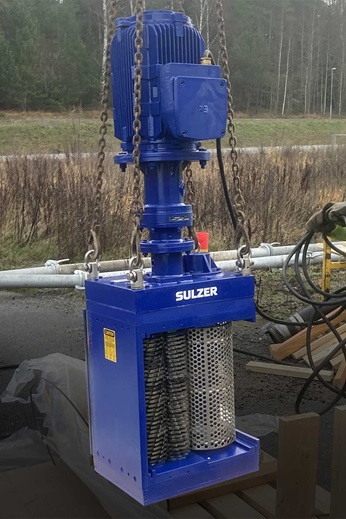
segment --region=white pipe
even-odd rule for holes
[[[70,275],[59,275],[15,274],[8,275],[0,272],[0,289],[27,288],[83,288],[87,274],[82,271],[75,271],[75,273]],[[261,257],[252,259],[252,270],[262,270],[278,268],[282,268],[289,255]],[[101,278],[116,277],[114,283],[118,282],[124,278],[129,270],[118,271],[99,274]],[[217,261],[217,266],[225,270],[234,271],[238,270],[236,260]],[[321,252],[312,253],[307,259],[308,264],[321,264],[323,260],[323,256]],[[341,257],[336,254],[332,254],[331,257],[332,262],[340,261]],[[303,255],[299,255],[299,265],[302,264]],[[290,266],[295,262],[293,257],[289,264]],[[145,273],[151,272],[149,268],[146,268]]]
[[[29,288],[83,288],[86,275],[83,271],[76,271],[75,274],[69,275],[32,275],[28,274],[24,275],[21,274],[17,275],[13,274],[9,275],[0,275],[0,289]]]
[[[251,254],[252,258],[264,257],[268,257],[288,254],[293,251],[295,245],[283,246],[275,246],[271,244],[267,243],[262,243],[259,248],[251,248]],[[214,261],[235,260],[237,259],[237,250],[231,250],[227,251],[222,251],[212,252],[211,255]],[[323,244],[310,244],[308,251],[311,252],[323,252]],[[340,242],[339,245],[346,245],[346,242]]]
[[[72,274],[77,270],[84,270],[84,264],[80,263],[72,264],[62,264],[61,262],[53,260],[48,260],[44,267],[38,267],[0,271],[0,275],[25,274],[35,275],[68,274]],[[279,256],[288,254],[294,249],[295,245],[283,246],[277,246],[267,243],[262,243],[260,247],[251,249],[252,258]],[[122,259],[120,260],[113,260],[100,262],[100,273],[119,271],[123,271],[129,268],[129,259]],[[216,261],[237,260],[237,250],[221,251],[211,252],[211,257]],[[308,250],[310,253],[315,252],[322,252],[323,248],[323,244],[311,244]],[[144,258],[144,267],[148,269],[151,265],[150,258]],[[337,242],[334,244],[341,246],[346,244],[345,242]]]
[[[266,257],[254,258],[252,261],[252,270],[264,270],[269,269],[282,268],[284,264],[288,257],[288,255],[281,255],[279,256]],[[237,270],[236,261],[232,260],[224,261],[217,262],[217,266],[225,270],[235,271]],[[323,261],[323,257],[322,253],[312,253],[307,259],[307,264],[321,264]],[[332,262],[340,261],[340,257],[336,254],[332,254],[331,257]],[[299,265],[302,265],[303,254],[299,254]],[[294,264],[295,258],[293,258],[289,263],[290,266]]]
[[[278,256],[252,258],[252,270],[262,270],[278,268],[282,268],[288,256],[289,255],[282,255]],[[228,271],[238,271],[236,260],[226,260],[224,261],[217,261],[216,263],[218,267]],[[313,253],[307,259],[308,264],[321,264],[323,260],[323,256],[321,252]],[[100,277],[106,278],[109,277],[124,277],[129,271],[124,270],[122,271],[117,271],[100,274]],[[341,257],[336,254],[331,255],[332,262],[340,261]],[[299,265],[302,265],[302,253],[299,257]],[[289,264],[290,266],[294,264],[294,257]],[[145,269],[146,274],[152,269]]]

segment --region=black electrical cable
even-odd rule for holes
[[[307,351],[312,373],[303,386],[297,398],[295,406],[296,412],[300,414],[300,406],[306,392],[316,378],[328,389],[337,394],[332,402],[320,411],[321,415],[329,411],[346,393],[346,382],[341,390],[336,389],[333,385],[326,382],[320,374],[323,369],[339,350],[342,350],[346,360],[346,340],[343,341],[332,321],[346,309],[346,286],[332,293],[325,292],[316,285],[311,278],[308,271],[308,262],[307,258],[308,248],[314,235],[314,232],[308,232],[298,243],[287,257],[284,263],[282,271],[282,278],[288,290],[299,300],[313,307],[315,311],[308,322],[294,322],[277,319],[267,315],[256,303],[256,311],[264,318],[272,322],[290,327],[307,327],[306,333],[307,339]],[[312,355],[311,340],[312,326],[326,324],[339,343],[333,351],[323,361],[319,366],[315,366]],[[221,139],[217,139],[216,143],[217,155],[224,196],[232,224],[235,232],[237,228],[237,218],[228,189],[222,153]],[[287,270],[293,260],[296,279],[302,293],[298,292],[288,280]],[[277,361],[266,356],[234,348],[235,352],[282,364],[293,365],[289,363]],[[315,293],[324,297],[322,301],[315,300],[309,292],[300,272],[299,259],[302,253],[302,268],[305,280]],[[322,308],[335,307],[335,303],[340,303],[340,308],[334,312],[331,320],[322,312]],[[327,236],[322,236],[329,247],[340,255],[346,256],[346,253],[331,243]]]
[[[286,259],[283,266],[282,272],[282,276],[285,284],[289,291],[297,298],[307,304],[312,305],[315,303],[321,306],[326,306],[326,307],[334,305],[336,303],[333,301],[322,301],[320,302],[313,299],[310,297],[304,296],[294,288],[288,279],[287,270],[290,265],[291,260],[295,257],[299,258],[300,252],[304,244],[306,239],[310,239],[314,233],[307,233],[300,241],[296,246],[289,254]]]
[[[340,249],[334,244],[329,240],[328,236],[324,235],[323,234],[323,238],[326,243],[329,247],[340,255],[346,257],[346,252]]]
[[[340,335],[336,328],[331,321],[346,308],[346,301],[345,286],[333,293],[321,293],[326,298],[322,301],[318,301],[313,298],[308,291],[300,272],[299,265],[299,256],[303,247],[302,260],[302,269],[306,280],[310,286],[316,293],[320,293],[320,289],[314,284],[309,275],[308,270],[308,247],[312,239],[313,233],[307,233],[300,241],[286,260],[282,273],[285,284],[289,291],[301,300],[310,304],[315,310],[311,317],[307,330],[307,338],[306,342],[308,358],[312,369],[311,375],[304,384],[297,398],[295,408],[297,413],[300,413],[301,404],[305,394],[311,384],[316,378],[328,389],[336,394],[335,398],[319,412],[324,415],[345,395],[346,383],[340,391],[324,380],[320,373],[323,370],[338,351],[342,350],[346,359],[346,340],[342,340]],[[315,366],[312,355],[311,340],[312,327],[318,314],[334,335],[339,343],[334,349],[323,361],[319,366]],[[340,302],[340,310],[333,315],[333,319],[330,319],[322,313],[321,308],[326,305],[331,304],[332,300],[335,306],[335,298]],[[297,282],[303,294],[298,293],[288,280],[287,269],[293,258],[294,255],[294,268]]]
[[[296,411],[300,413],[300,405],[305,394],[313,380],[317,377],[325,387],[335,393],[336,397],[328,405],[324,407],[320,414],[324,414],[330,410],[345,394],[346,382],[344,386],[340,391],[325,381],[320,375],[320,371],[325,368],[331,359],[332,359],[341,349],[346,359],[346,349],[345,345],[346,341],[342,340],[341,336],[336,329],[331,323],[327,323],[330,329],[333,333],[338,343],[331,353],[327,356],[319,366],[315,365],[312,355],[311,338],[312,324],[310,326],[307,333],[307,352],[310,364],[313,371],[307,382],[303,386],[297,398],[296,405]],[[339,289],[334,293],[339,294],[344,289]],[[303,266],[306,261],[306,255],[303,258]],[[317,304],[315,308],[317,314],[319,311]],[[307,267],[305,264],[305,269],[307,272]],[[329,293],[327,297],[330,297]],[[342,308],[346,306],[344,304]]]
[[[226,205],[230,216],[234,231],[236,231],[237,227],[237,217],[232,203],[227,184],[223,158],[222,151],[221,139],[217,139],[216,142],[217,155],[219,168]],[[308,326],[309,322],[303,322],[295,323],[290,321],[280,320],[268,315],[256,304],[256,309],[260,316],[267,320],[268,320],[277,324],[281,324],[294,327],[301,327]],[[323,321],[314,323],[317,325],[323,323]]]
[[[307,241],[304,246],[303,253],[302,267],[303,269],[304,275],[311,288],[317,293],[329,298],[340,299],[340,295],[338,293],[334,293],[326,292],[319,288],[313,281],[310,276],[308,271],[308,267],[306,259],[310,243],[311,242]],[[345,292],[345,297],[346,295],[346,285],[340,289],[340,292]]]
[[[272,358],[270,356],[259,354],[245,350],[240,349],[235,347],[233,347],[233,351],[240,354],[257,358],[263,360],[269,361],[276,364],[283,365],[291,366],[295,366],[295,364],[288,362],[284,361],[280,361]]]
[[[296,322],[283,320],[275,318],[266,313],[261,309],[257,303],[255,304],[257,313],[263,318],[267,320],[276,324],[281,324],[283,325],[301,328],[307,327],[310,323],[307,321],[302,321]],[[325,321],[319,319],[315,321],[313,321],[313,325],[316,326],[323,324],[324,324]],[[335,313],[335,317],[336,317],[342,313],[343,309],[339,310]],[[335,302],[334,300],[334,304],[335,306]]]
[[[14,370],[18,368],[19,366],[19,364],[9,364],[7,365],[0,365],[0,370]]]
[[[301,275],[299,265],[299,259],[300,249],[297,250],[294,261],[294,267],[296,279],[297,280],[302,291],[305,295],[305,297],[309,298],[313,301]],[[324,321],[339,342],[342,340],[340,335],[337,330],[328,317],[322,313],[320,303],[315,301],[312,303],[315,311],[315,315],[319,315]],[[307,349],[308,356],[311,368],[315,371],[315,377],[328,389],[334,392],[339,392],[333,386],[324,380],[320,373],[320,369],[317,370],[312,357],[311,350]],[[307,269],[306,261],[307,257],[306,255],[307,253],[308,247],[307,247],[310,243],[312,237],[307,237],[304,247],[305,253],[302,258],[302,265],[305,262],[306,271]],[[311,341],[312,324],[312,320],[310,317],[310,322],[307,331],[307,339]]]
[[[311,375],[302,388],[297,398],[295,407],[296,412],[300,413],[301,404],[305,394],[311,384],[316,378],[328,389],[336,394],[335,398],[326,406],[320,411],[320,415],[326,413],[345,395],[346,385],[340,390],[336,389],[333,385],[324,380],[320,373],[327,365],[331,359],[335,356],[338,351],[342,350],[346,360],[346,339],[343,341],[337,329],[331,322],[346,309],[346,287],[337,290],[333,293],[324,292],[315,285],[310,276],[308,270],[308,248],[314,233],[307,233],[294,248],[285,261],[282,272],[282,276],[286,286],[293,295],[313,307],[315,311],[310,318],[307,328],[307,353],[312,371]],[[315,366],[312,355],[311,340],[312,327],[316,322],[326,324],[335,337],[338,344],[319,366]],[[291,266],[292,260],[295,273],[296,282],[298,283],[301,293],[296,290],[289,281],[287,273],[288,267]],[[335,305],[340,303],[340,309],[334,312],[331,319],[322,312],[322,308]],[[317,300],[312,297],[306,286],[305,281],[308,283],[315,293],[325,296],[323,301]],[[305,279],[301,276],[299,261],[302,253],[302,268]],[[257,307],[261,315],[268,319],[267,315]],[[279,322],[288,326],[295,325],[290,322]],[[282,320],[273,319],[274,322]],[[303,323],[297,323],[298,326]]]

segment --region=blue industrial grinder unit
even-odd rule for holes
[[[139,269],[130,276],[100,278],[86,282],[87,355],[91,446],[95,470],[142,504],[147,505],[257,470],[259,459],[259,440],[235,430],[235,419],[232,343],[232,321],[255,320],[254,281],[251,275],[225,272],[217,267],[208,253],[194,252],[195,246],[193,239],[182,238],[182,229],[193,225],[192,206],[184,203],[184,184],[181,172],[192,162],[199,162],[203,168],[211,156],[201,145],[200,140],[221,138],[225,133],[227,113],[227,85],[218,66],[201,64],[205,50],[204,40],[186,15],[169,11],[145,11],[143,19],[143,41],[140,166],[144,177],[145,204],[140,226],[150,232],[149,239],[141,242],[141,252],[152,257],[152,268],[149,274]],[[136,17],[117,19],[117,30],[111,47],[112,81],[114,100],[115,135],[122,141],[122,151],[114,160],[124,169],[133,161],[134,61]]]

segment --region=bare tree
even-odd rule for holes
[[[280,31],[280,39],[279,52],[278,61],[277,80],[276,101],[275,112],[277,111],[279,103],[280,89],[281,77],[282,55],[283,48],[284,28],[284,0],[282,0],[281,24]]]
[[[287,94],[287,90],[289,73],[289,69],[291,52],[292,41],[291,32],[290,33],[289,38],[289,42],[287,54],[286,69],[285,79],[284,94],[282,108],[282,115],[286,114],[285,113],[286,102]]]
[[[199,30],[202,34],[206,32],[206,42],[207,48],[210,48],[210,16],[212,7],[210,4],[209,0],[199,0],[199,17],[198,26]]]
[[[339,3],[340,27],[341,54],[341,57],[339,65],[339,98],[338,113],[340,117],[342,111],[343,91],[344,70],[345,58],[345,39],[344,34],[345,12],[345,8],[344,1],[346,0],[341,0]]]
[[[102,90],[104,86],[106,68],[107,52],[107,43],[108,21],[108,5],[107,0],[103,0],[103,47],[102,68]]]
[[[312,17],[312,23],[310,40],[308,58],[308,65],[306,71],[305,94],[305,109],[304,113],[310,114],[311,110],[312,85],[313,79],[313,67],[314,45],[315,40],[316,18],[316,8],[317,2],[315,0],[314,5]]]

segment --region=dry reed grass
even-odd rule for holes
[[[94,206],[95,158],[69,158],[65,160],[54,160],[48,157],[30,158],[17,157],[0,163],[0,237],[18,244],[35,246],[40,240],[49,241],[57,257],[67,257],[80,260],[86,249],[86,243]],[[328,152],[298,153],[288,149],[284,152],[262,155],[243,155],[240,159],[242,167],[242,183],[252,230],[252,242],[254,246],[263,241],[269,242],[294,243],[304,231],[305,223],[312,212],[330,200],[337,201],[345,199],[345,177],[346,149],[339,148]],[[113,164],[111,158],[107,158],[107,170],[104,181],[102,205],[102,229],[101,242],[106,256],[121,257],[128,255],[131,224],[129,213],[132,185],[131,171],[122,174]],[[233,238],[228,215],[225,205],[216,161],[214,159],[203,172],[195,165],[196,203],[195,213],[197,230],[209,230],[212,249],[233,248]],[[231,189],[232,183],[229,158],[225,161]]]

